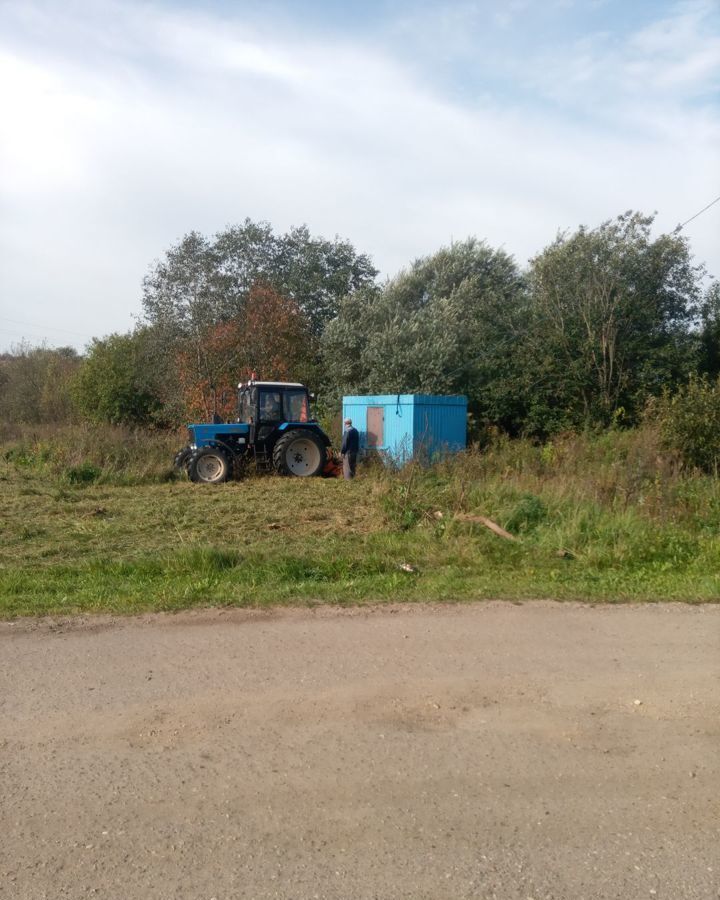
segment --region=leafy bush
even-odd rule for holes
[[[51,448],[44,444],[36,442],[29,445],[25,443],[21,443],[6,450],[3,455],[6,461],[18,467],[30,469],[42,469],[51,457]]]
[[[530,531],[546,519],[547,515],[547,506],[539,497],[528,492],[522,496],[505,524],[507,529],[512,533],[522,533]]]
[[[93,483],[99,478],[101,471],[98,467],[89,462],[85,462],[68,468],[65,473],[65,479],[71,484],[81,485]]]
[[[673,395],[667,392],[649,408],[649,416],[657,421],[665,447],[678,453],[685,464],[712,473],[717,473],[720,460],[720,379],[710,380],[705,377],[693,377]]]
[[[153,395],[150,379],[152,353],[145,332],[139,331],[131,334],[114,334],[102,340],[96,339],[91,344],[74,380],[72,389],[75,406],[84,419],[99,424],[146,426],[164,422],[160,401]]]

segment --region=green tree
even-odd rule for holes
[[[696,340],[691,331],[698,309],[703,268],[693,265],[687,240],[678,233],[651,238],[652,217],[629,212],[592,230],[582,227],[571,235],[562,235],[530,262],[528,324],[521,346],[526,368],[518,387],[524,398],[525,427],[529,432],[546,433],[560,428],[609,423],[621,416],[630,422],[635,421],[649,396],[658,395],[667,386],[684,381],[697,365]]]
[[[279,323],[292,324],[293,354],[288,360],[301,365],[293,377],[306,377],[317,370],[317,342],[327,322],[336,315],[342,299],[373,284],[377,273],[367,255],[358,254],[350,242],[312,237],[306,227],[292,228],[288,233],[277,235],[268,223],[247,220],[242,224],[224,230],[211,239],[192,231],[155,263],[145,279],[143,289],[144,320],[153,352],[149,360],[156,395],[161,398],[169,419],[182,417],[182,396],[187,395],[188,385],[220,383],[217,373],[235,364],[238,376],[252,363],[278,369],[276,356],[265,349],[250,347],[242,331],[265,318],[269,329]],[[235,343],[226,344],[226,360],[217,359],[217,334],[235,334]],[[284,345],[287,328],[276,336],[278,346]],[[287,305],[285,316],[278,306]]]
[[[720,282],[714,280],[706,290],[702,302],[700,312],[699,349],[700,356],[699,365],[700,372],[714,378],[720,375]]]
[[[498,379],[506,364],[522,312],[523,283],[513,257],[471,237],[420,260],[381,287],[366,288],[345,299],[335,320],[329,324],[323,338],[323,357],[327,387],[338,392],[460,392],[469,394],[474,411],[482,416],[503,417],[509,400]],[[495,393],[487,389],[495,383]]]
[[[128,334],[113,334],[103,339],[95,339],[91,344],[74,381],[72,391],[76,407],[81,415],[91,421],[142,426],[157,424],[165,424],[166,418],[160,401],[153,391],[152,376],[147,363],[152,354],[147,332],[141,330]]]
[[[191,337],[198,330],[235,318],[240,315],[254,285],[261,282],[299,306],[314,336],[321,334],[327,322],[336,315],[342,298],[374,282],[377,273],[368,256],[358,253],[350,243],[337,238],[333,241],[311,236],[306,226],[293,228],[286,234],[276,236],[269,223],[246,220],[242,225],[230,227],[209,240],[196,232],[191,232],[154,265],[144,282],[143,309],[147,322],[162,329],[166,337]]]

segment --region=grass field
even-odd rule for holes
[[[595,439],[573,437],[542,447],[502,440],[489,449],[428,469],[410,467],[397,474],[367,468],[353,484],[338,480],[256,477],[212,488],[173,478],[167,463],[177,438],[86,432],[84,441],[26,434],[6,440],[0,463],[0,616],[98,611],[125,613],[213,605],[256,606],[297,603],[360,603],[384,601],[551,598],[608,601],[649,600],[716,601],[720,596],[720,494],[715,478],[679,472],[644,436],[630,433]],[[509,542],[466,517],[484,514],[519,538]]]

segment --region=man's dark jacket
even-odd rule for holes
[[[356,428],[352,427],[344,431],[341,449],[341,454],[357,454],[359,449],[359,434]]]

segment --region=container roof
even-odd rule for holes
[[[401,394],[387,394],[383,395],[352,395],[343,397],[343,404],[353,404],[362,406],[371,405],[463,405],[467,406],[467,396],[461,395]]]

